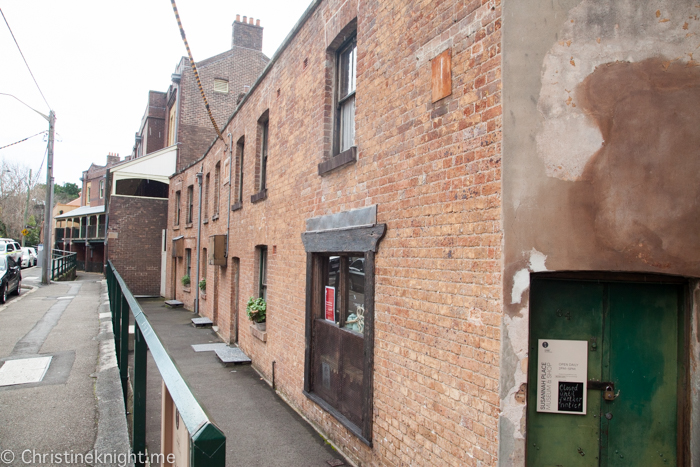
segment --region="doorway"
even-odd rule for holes
[[[683,418],[686,388],[685,343],[685,288],[683,283],[594,281],[556,279],[533,276],[530,295],[530,322],[526,451],[528,466],[668,466],[683,465],[683,428],[686,424]],[[539,412],[537,391],[543,377],[539,348],[554,339],[570,345],[583,343],[584,360],[587,346],[587,373],[585,410],[580,410],[580,414]],[[559,383],[559,388],[570,388],[572,383]]]

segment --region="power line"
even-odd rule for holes
[[[9,30],[26,65],[42,97],[47,105],[50,110],[52,108],[48,103],[35,78],[26,60],[16,39],[2,10],[0,8],[0,14],[2,14],[4,20]]]
[[[221,140],[224,141],[224,138],[213,116],[207,99],[202,87],[196,64],[193,58],[185,33],[176,5],[175,0],[171,0],[171,4],[173,9],[184,44],[186,48],[191,65],[201,96],[203,100],[210,119],[213,126]]]
[[[45,130],[43,131],[38,133],[34,135],[27,137],[23,139],[7,145],[0,147],[0,150],[4,149],[11,146],[18,144],[36,136],[46,133],[48,132]]]
[[[36,177],[34,183],[38,182],[39,177],[45,160],[48,152],[48,145],[47,145],[42,161],[38,171],[37,170]]]

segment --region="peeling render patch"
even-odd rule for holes
[[[522,295],[529,287],[530,271],[537,272],[548,271],[545,264],[547,256],[533,248],[530,252],[530,258],[528,263],[529,269],[523,269],[519,270],[514,274],[512,291],[511,294],[511,304],[521,303]]]
[[[513,281],[513,286],[511,296],[511,304],[521,303],[522,295],[525,290],[529,287],[529,276],[530,274],[528,269],[521,269],[515,273]]]
[[[547,256],[533,248],[530,253],[530,258],[529,265],[531,272],[539,272],[548,271],[545,264]]]
[[[697,66],[698,62],[692,58],[697,51],[697,39],[700,34],[700,23],[697,19],[698,8],[690,2],[683,8],[672,8],[670,2],[657,2],[630,0],[603,2],[596,0],[585,0],[572,10],[558,35],[560,39],[549,51],[543,62],[542,73],[542,86],[538,103],[538,109],[543,118],[542,128],[536,137],[539,156],[544,160],[546,175],[568,181],[576,181],[582,178],[586,164],[605,143],[600,131],[578,104],[575,93],[576,87],[600,65],[617,62],[637,62],[656,57],[664,57],[668,64],[681,63],[685,66]]]
[[[527,381],[528,349],[528,308],[524,306],[518,316],[512,318],[506,315],[504,320],[505,335],[503,339],[511,344],[509,350],[515,358],[517,362],[513,370],[512,385],[501,402],[501,409],[500,417],[509,421],[513,428],[513,439],[524,439],[524,434],[521,430],[522,422],[525,416],[525,399],[518,397]]]

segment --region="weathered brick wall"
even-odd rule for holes
[[[235,108],[238,97],[244,90],[244,86],[251,86],[269,61],[260,51],[241,47],[235,47],[230,50],[197,63],[200,80],[217,125],[222,129]],[[178,170],[188,166],[202,156],[216,136],[188,61],[187,60],[181,81],[181,111],[178,133],[178,141],[182,142],[179,153]],[[213,92],[215,78],[228,80],[229,93]]]
[[[497,439],[501,290],[501,201],[500,2],[446,2],[428,5],[405,1],[367,2],[331,0],[319,5],[224,131],[235,142],[245,135],[244,190],[242,208],[231,213],[228,267],[208,266],[206,299],[201,302],[200,314],[213,318],[223,338],[233,340],[232,311],[238,309],[238,342],[265,376],[270,379],[274,360],[277,389],[353,460],[364,465],[496,465]],[[376,257],[373,447],[368,447],[302,393],[304,379],[306,256],[301,240],[306,218],[378,204],[378,222],[388,225]],[[356,115],[357,162],[320,177],[317,166],[328,149],[329,101],[327,47],[356,16],[358,45]],[[205,177],[226,157],[220,140],[202,161],[171,179],[168,241],[182,234],[195,259],[196,226],[173,229],[175,191],[181,190],[181,208],[184,216],[187,185],[196,184],[194,176],[202,164]],[[259,341],[250,331],[244,308],[247,298],[257,293],[255,246],[268,246],[268,299],[267,342]],[[252,204],[249,197],[254,193],[258,119],[269,109],[268,199]],[[431,59],[449,47],[452,58],[452,95],[431,103]],[[191,308],[195,289],[185,293],[179,280],[183,273],[184,261],[169,259],[169,290]],[[228,185],[223,185],[221,217],[202,225],[202,238],[226,233]],[[234,259],[240,262],[239,292],[236,297]]]
[[[167,208],[168,201],[164,199],[111,196],[109,208],[108,243],[108,255],[134,295],[160,295],[161,268],[161,253],[162,229],[166,228]]]

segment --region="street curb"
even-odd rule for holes
[[[30,285],[25,286],[24,283],[21,287],[21,289],[26,289],[28,288],[32,290],[22,292],[17,298],[0,306],[0,312],[1,312],[10,305],[11,305],[20,301],[25,297],[30,294],[35,292],[39,288],[36,286],[28,286]]]
[[[97,404],[98,419],[97,423],[98,427],[96,439],[93,452],[105,455],[112,454],[119,457],[120,462],[100,463],[96,463],[95,466],[128,466],[133,467],[134,462],[123,462],[125,456],[130,456],[131,451],[121,383],[114,345],[114,337],[111,319],[105,318],[100,321],[100,332],[95,338],[99,343],[99,354],[95,376],[95,396]],[[101,303],[98,309],[98,313],[110,313],[106,281],[101,281]]]

